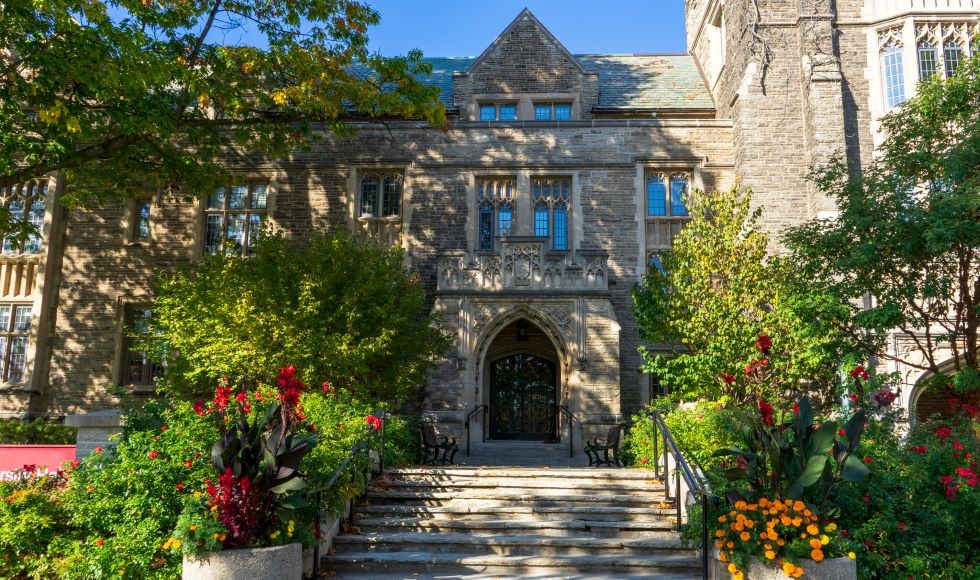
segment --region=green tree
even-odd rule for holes
[[[421,383],[432,361],[448,348],[448,339],[428,315],[423,285],[404,267],[400,250],[387,250],[374,243],[359,241],[346,232],[328,235],[315,234],[301,247],[288,245],[281,235],[271,234],[260,241],[253,256],[246,258],[217,255],[160,280],[150,327],[157,332],[148,347],[169,361],[165,373],[166,384],[181,393],[211,393],[218,377],[227,376],[234,382],[275,384],[270,372],[294,364],[302,376],[326,380],[367,400],[399,398]]]
[[[17,0],[0,4],[0,189],[59,170],[66,183],[62,200],[69,205],[138,194],[148,187],[201,196],[228,177],[221,158],[234,150],[284,155],[309,143],[324,131],[347,132],[353,119],[414,118],[442,127],[446,121],[436,88],[421,82],[431,70],[417,50],[396,59],[368,53],[366,31],[380,16],[363,3],[347,0]],[[26,235],[31,226],[12,218],[4,207],[0,212],[0,235],[13,230]],[[223,45],[229,39],[246,38],[255,44]]]
[[[762,210],[750,211],[751,192],[737,184],[727,191],[693,195],[689,201],[691,220],[674,240],[672,250],[662,257],[663,271],[651,268],[642,285],[634,288],[633,299],[641,337],[654,347],[641,349],[645,360],[644,371],[657,374],[680,398],[728,398],[740,403],[756,395],[772,400],[793,391],[805,390],[826,397],[835,383],[839,364],[848,356],[850,345],[836,329],[836,319],[848,312],[831,298],[799,283],[787,261],[767,256],[768,236],[756,226]],[[772,346],[761,350],[755,344],[760,334],[771,336]]]
[[[851,302],[856,333],[853,337],[882,358],[895,358],[876,338],[896,328],[922,353],[923,361],[905,359],[906,364],[935,373],[940,378],[947,346],[952,350],[956,372],[954,383],[964,390],[975,390],[980,384],[978,357],[978,330],[980,319],[980,117],[980,58],[974,57],[961,63],[957,73],[950,79],[935,78],[918,84],[918,94],[883,119],[884,140],[873,163],[852,174],[843,158],[838,158],[813,173],[821,190],[836,201],[839,216],[834,220],[812,221],[793,230],[786,239],[797,261],[809,272],[810,281],[843,302]]]

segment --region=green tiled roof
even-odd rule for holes
[[[599,73],[600,94],[598,107],[603,108],[644,109],[714,109],[713,100],[691,55],[615,55],[574,55],[585,68]],[[429,81],[441,89],[443,102],[448,106],[452,106],[453,72],[464,72],[475,61],[476,57],[452,57],[448,58],[427,58],[433,69]]]

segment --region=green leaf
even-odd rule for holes
[[[870,473],[869,468],[865,465],[861,459],[854,455],[849,455],[845,461],[841,473],[841,478],[846,481],[853,482],[859,482],[864,480]]]
[[[302,479],[297,476],[271,488],[272,493],[281,494],[293,491],[297,491],[306,488],[306,482]]]
[[[810,434],[807,443],[805,451],[807,457],[812,457],[816,455],[825,455],[832,450],[838,429],[836,423],[832,421],[827,421],[822,424],[819,429]]]

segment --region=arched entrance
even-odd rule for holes
[[[486,354],[485,374],[487,399],[489,406],[489,435],[491,439],[516,439],[546,441],[554,441],[557,435],[557,407],[559,399],[560,369],[555,348],[545,333],[531,321],[519,319],[502,329],[494,339]]]

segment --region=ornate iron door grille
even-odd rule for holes
[[[556,410],[556,375],[554,363],[538,356],[522,353],[492,361],[490,369],[490,438],[495,439],[520,439],[550,441],[555,440]]]

